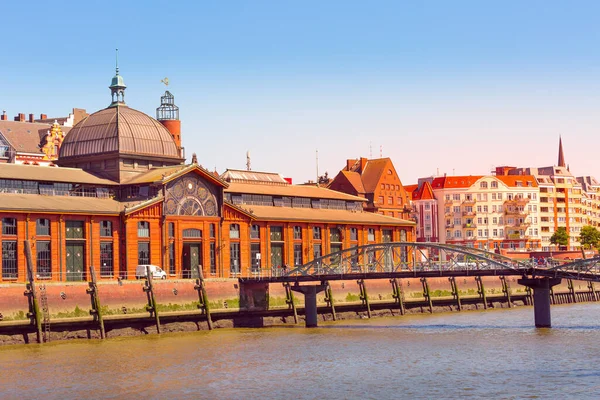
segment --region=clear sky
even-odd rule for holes
[[[345,164],[346,158],[390,156],[404,184],[415,183],[418,177],[440,174],[486,174],[496,165],[547,166],[557,163],[558,137],[562,135],[566,160],[574,174],[600,176],[597,154],[600,148],[600,51],[600,1],[332,1],[91,1],[50,1],[5,2],[1,5],[3,38],[0,71],[0,106],[12,117],[21,112],[65,117],[73,107],[96,111],[110,104],[109,83],[114,74],[115,48],[119,47],[119,67],[128,87],[125,98],[129,106],[154,116],[165,88],[160,79],[168,77],[182,119],[182,137],[188,160],[195,151],[202,166],[222,172],[226,168],[245,169],[246,151],[250,151],[253,170],[280,172],[297,183],[316,178],[315,150],[319,152],[319,172],[334,176]]]

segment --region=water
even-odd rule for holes
[[[600,304],[553,306],[553,329],[534,329],[532,308],[455,313],[346,321],[324,324],[318,329],[306,329],[300,326],[262,329],[233,329],[155,336],[0,347],[0,399],[146,398],[197,399],[388,399],[406,398],[429,399],[485,398],[513,399],[530,398],[598,398],[600,391]]]

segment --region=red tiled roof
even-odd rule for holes
[[[457,188],[468,188],[484,176],[446,176],[444,177],[438,177],[433,180],[432,187],[434,189]]]
[[[412,193],[418,189],[418,184],[414,184],[412,185],[405,185],[403,186],[406,192],[411,196],[412,196]]]
[[[48,131],[52,128],[52,124],[40,123],[35,123],[15,121],[0,121],[0,132],[17,152],[22,153],[38,153],[43,154],[40,147],[42,138],[46,136]],[[66,134],[71,128],[61,126],[60,130]]]
[[[421,185],[421,186],[416,189],[418,190],[413,191],[412,194],[412,199],[415,200],[435,200],[435,196],[433,192],[431,185],[428,181],[424,181]]]
[[[501,176],[496,176],[495,178],[501,181],[510,187],[538,187],[537,181],[534,176],[530,175],[503,175]],[[521,182],[521,184],[517,186],[517,182]]]
[[[365,189],[359,173],[355,172],[347,171],[341,171],[342,174],[355,189],[357,193],[361,194],[365,194]]]
[[[389,158],[382,158],[380,159],[368,160],[362,174],[362,180],[364,188],[366,193],[373,193],[377,187],[381,176],[388,165],[388,162],[392,163]]]

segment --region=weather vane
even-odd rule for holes
[[[166,77],[160,81],[165,84],[168,88],[169,82],[169,81],[168,77]]]

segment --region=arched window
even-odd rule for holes
[[[190,228],[192,229],[187,229],[183,230],[183,238],[202,238],[202,230],[198,229]]]
[[[149,238],[150,236],[150,231],[149,222],[147,221],[141,221],[139,222],[138,223],[138,237],[142,237]]]
[[[37,219],[36,226],[36,234],[39,236],[49,236],[50,234],[50,220],[48,219]]]
[[[112,223],[111,221],[103,220],[104,221],[100,221],[100,236],[103,237],[112,237],[113,235],[112,227]]]

